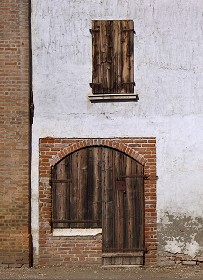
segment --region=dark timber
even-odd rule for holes
[[[92,31],[91,29],[92,37],[92,81],[91,85],[93,94],[107,94],[116,93],[114,94],[123,93],[121,94],[130,93],[134,93],[134,24],[132,20],[96,20],[92,22]]]

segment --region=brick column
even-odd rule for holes
[[[29,108],[30,68],[29,23],[29,0],[1,0],[0,3],[0,101],[0,190],[0,219],[1,223],[0,228],[0,266],[13,267],[25,265],[29,265],[29,242],[30,238],[29,219],[29,184],[30,136]]]

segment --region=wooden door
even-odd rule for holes
[[[102,170],[103,178],[102,177],[103,185],[103,212],[102,227],[103,249],[103,265],[132,265],[143,264],[143,246],[144,248],[143,227],[144,221],[143,214],[144,205],[143,180],[143,166],[128,156],[120,152],[109,149],[104,149],[102,155],[103,155],[102,162],[103,166]]]
[[[53,174],[53,227],[83,228],[102,227],[102,256],[104,265],[132,265],[143,264],[144,240],[143,235],[144,216],[143,166],[130,157],[114,149],[102,147],[90,147],[80,150],[66,157],[54,167]]]

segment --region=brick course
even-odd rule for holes
[[[29,135],[30,128],[29,121],[29,98],[30,76],[29,30],[29,0],[1,0],[0,5],[0,105],[0,195],[0,266],[15,267],[29,264],[29,242],[30,238],[29,231]]]
[[[147,249],[145,256],[145,265],[152,266],[157,264],[157,227],[156,204],[156,138],[131,138],[99,139],[78,139],[56,138],[41,138],[39,145],[40,160],[39,173],[39,199],[40,215],[39,220],[40,224],[39,237],[39,265],[46,265],[51,264],[55,265],[64,264],[69,264],[74,262],[81,263],[101,263],[101,255],[102,249],[101,236],[93,237],[53,237],[50,223],[52,206],[51,197],[51,187],[49,181],[51,174],[51,167],[64,157],[79,149],[90,146],[104,146],[114,148],[130,156],[139,162],[144,165],[144,174],[149,176],[149,180],[144,180],[145,210],[145,245]]]

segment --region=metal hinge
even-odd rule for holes
[[[122,85],[129,85],[127,84],[135,86],[135,82],[123,82]]]
[[[33,92],[31,89],[30,96],[30,123],[33,124],[34,112],[34,107],[33,96]]]
[[[128,32],[133,31],[134,34],[136,34],[135,30],[133,29],[123,29],[122,32],[126,32],[127,31]]]
[[[89,29],[90,33],[93,34],[95,32],[99,32],[101,30],[99,29]]]
[[[92,88],[97,86],[101,86],[101,83],[89,83],[90,87]]]
[[[58,179],[50,179],[49,181],[49,185],[52,185],[52,183],[67,183],[71,181],[71,179],[66,179],[68,180],[63,179],[65,180],[61,179],[56,180]]]
[[[121,176],[121,178],[143,178],[145,180],[157,180],[158,178],[158,176],[151,176],[148,174],[144,174],[146,175],[137,175],[125,176]]]

